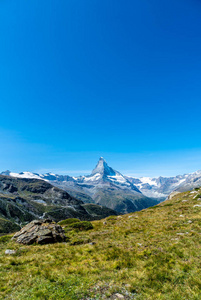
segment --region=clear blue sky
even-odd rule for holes
[[[93,168],[100,156],[104,156],[111,166],[127,174],[156,176],[157,175],[173,175],[201,169],[201,123],[200,119],[201,105],[201,2],[197,0],[171,0],[167,1],[155,0],[72,0],[42,0],[1,0],[0,5],[0,165],[0,171],[7,169],[14,171],[50,171],[73,174],[86,173]]]

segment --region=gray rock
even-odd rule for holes
[[[115,295],[116,299],[125,299],[124,295],[117,293]]]
[[[40,244],[47,244],[55,242],[53,241],[53,237],[51,236],[39,236],[37,240],[37,243]]]
[[[14,235],[12,239],[16,241],[18,243],[25,244],[29,245],[34,243],[41,244],[46,244],[58,242],[64,242],[66,239],[66,235],[65,237],[64,231],[61,226],[49,219],[45,220],[35,220],[31,222],[24,227],[18,232]]]
[[[97,244],[95,243],[97,242],[91,242],[88,244],[93,245]]]
[[[17,253],[16,252],[16,250],[7,249],[5,252],[5,254],[10,255]]]

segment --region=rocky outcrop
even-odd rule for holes
[[[12,239],[16,241],[18,243],[30,245],[35,243],[40,244],[46,244],[58,242],[62,242],[66,240],[66,237],[62,228],[62,227],[51,220],[49,219],[45,219],[47,220],[35,220],[31,222],[24,227],[18,232],[14,235]]]
[[[170,200],[175,196],[181,192],[173,191],[167,198],[167,200]]]

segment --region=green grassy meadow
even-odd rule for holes
[[[97,299],[117,299],[117,293],[121,294],[124,299],[148,299],[152,300],[161,299],[171,300],[176,299],[194,300],[201,299],[201,189],[197,189],[192,192],[181,193],[157,206],[138,212],[120,216],[112,216],[102,220],[92,222],[94,228],[83,232],[76,228],[72,230],[66,227],[65,231],[68,238],[66,243],[61,243],[45,245],[32,245],[26,246],[18,244],[11,240],[12,235],[0,236],[0,299]],[[6,249],[16,250],[16,254],[10,255],[5,254]]]

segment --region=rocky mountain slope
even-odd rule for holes
[[[105,160],[101,157],[91,175],[85,176],[73,177],[60,175],[56,175],[51,173],[41,175],[27,172],[23,172],[18,174],[7,171],[2,174],[23,178],[36,178],[45,180],[56,186],[66,190],[70,195],[87,203],[89,202],[99,204],[115,210],[121,213],[126,213],[140,210],[149,207],[158,203],[158,201],[147,197],[127,178],[117,171],[108,166]]]
[[[22,246],[11,240],[11,236],[0,237],[0,299],[74,299],[78,300],[95,299],[159,300],[182,299],[196,300],[201,299],[201,286],[200,282],[201,274],[200,262],[201,252],[201,237],[200,233],[201,217],[201,189],[197,189],[190,192],[185,192],[177,195],[173,198],[148,209],[126,215],[109,217],[103,220],[92,221],[93,229],[85,231],[66,230],[67,242],[48,245]],[[9,249],[15,254],[7,254]]]
[[[157,198],[162,201],[166,199],[170,193],[171,194],[174,191],[182,192],[191,190],[197,187],[201,187],[201,171],[196,171],[196,172],[188,174],[180,175],[173,177],[162,177],[154,178],[146,177],[136,178],[130,177],[126,177],[129,181],[136,185],[136,186],[142,193],[148,197],[153,197]]]
[[[42,179],[48,182],[67,191],[70,195],[87,203],[100,203],[124,213],[142,209],[157,203],[152,201],[156,200],[159,202],[163,201],[174,191],[181,192],[191,190],[196,187],[201,187],[201,171],[197,171],[189,174],[179,175],[172,177],[163,177],[161,176],[156,178],[146,177],[137,178],[128,176],[125,176],[109,167],[103,158],[100,159],[96,167],[92,172],[91,175],[85,176],[73,177],[66,175],[59,175],[51,173],[44,174],[30,173],[32,172],[13,173],[9,171],[2,172],[2,174],[21,178],[31,178]],[[151,198],[152,200],[148,200],[147,198]]]
[[[108,208],[93,204],[84,204],[83,201],[77,199],[71,196],[65,191],[58,188],[45,181],[36,179],[16,178],[0,175],[0,232],[9,232],[19,228],[20,225],[35,219],[50,218],[57,221],[71,217],[75,217],[81,220],[90,220],[103,218],[107,216],[117,214],[116,212]]]
[[[143,177],[139,178],[127,177],[128,180],[137,186],[140,191],[145,195],[149,197],[154,197],[160,199],[161,201],[165,200],[170,193],[184,182],[188,175],[177,175],[179,176],[171,177],[161,177],[161,176],[157,178]]]
[[[174,190],[178,192],[182,192],[192,190],[195,188],[201,187],[201,171],[196,171],[196,172],[189,174],[186,176],[184,181],[178,186],[174,189]]]

